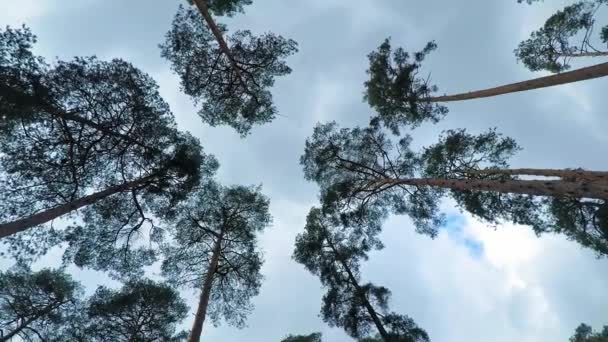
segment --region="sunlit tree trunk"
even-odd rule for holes
[[[525,81],[505,85],[487,89],[458,94],[432,97],[429,98],[430,102],[448,102],[475,99],[479,98],[490,97],[506,94],[548,87],[602,77],[608,75],[608,63],[603,63],[592,66],[578,69],[553,75],[537,78]]]

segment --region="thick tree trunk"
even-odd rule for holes
[[[220,233],[215,242],[207,273],[204,280],[197,310],[190,335],[188,338],[188,342],[199,342],[201,336],[211,292],[213,279],[217,268],[221,251],[221,244],[224,233]]]
[[[410,179],[385,179],[379,180],[376,186],[391,185],[402,185],[427,186],[457,190],[470,190],[520,194],[539,196],[562,197],[593,198],[594,199],[608,199],[608,183],[604,182],[594,182],[582,181],[574,182],[558,180],[508,180],[458,179],[432,178],[414,178]]]
[[[498,174],[505,175],[527,175],[532,176],[555,177],[559,177],[563,179],[595,181],[608,181],[608,172],[600,171],[591,171],[579,169],[545,169],[523,168],[516,168],[512,169],[493,169],[467,170],[466,173],[473,175],[494,175]]]
[[[323,227],[326,235],[326,239],[337,259],[347,272],[350,282],[354,286],[358,296],[360,297],[363,302],[379,333],[384,341],[387,342],[389,337],[387,332],[382,323],[375,310],[367,298],[363,290],[358,283],[358,282],[347,263],[346,262],[330,239],[329,239],[327,230]]]
[[[538,78],[516,83],[509,84],[497,87],[453,95],[447,95],[428,98],[430,102],[446,102],[466,100],[488,97],[536,89],[570,83],[597,78],[608,75],[608,63],[603,63],[592,66],[578,69],[553,75]]]
[[[143,177],[135,180],[110,187],[102,191],[91,194],[47,210],[31,215],[27,217],[10,222],[0,224],[0,239],[26,230],[30,228],[50,221],[73,211],[94,203],[111,195],[138,187],[150,180],[154,175]]]
[[[608,51],[596,51],[592,52],[586,52],[576,53],[566,54],[562,54],[562,56],[567,57],[575,58],[580,57],[595,57],[608,56]]]

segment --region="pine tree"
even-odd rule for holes
[[[19,266],[12,270],[0,273],[0,296],[2,300],[0,304],[0,339],[5,342],[17,338],[26,341],[45,341],[55,328],[70,324],[70,314],[78,307],[81,288],[79,284],[72,280],[70,276],[59,270],[44,269],[33,273],[28,267]]]
[[[162,272],[173,283],[185,287],[193,288],[201,291],[199,302],[189,341],[199,341],[205,320],[208,316],[214,324],[218,324],[222,319],[237,327],[243,327],[247,316],[252,310],[251,298],[258,294],[262,279],[260,270],[263,260],[257,245],[257,234],[270,224],[271,217],[268,211],[269,200],[260,193],[258,188],[240,186],[226,187],[215,184],[207,184],[193,195],[176,210],[172,223],[174,231],[174,242],[165,247],[165,259],[162,264]]]
[[[242,135],[246,135],[255,124],[267,123],[275,117],[276,111],[269,88],[273,86],[275,77],[286,75],[292,71],[283,60],[298,50],[296,42],[271,33],[255,36],[248,30],[237,31],[227,36],[227,27],[215,22],[213,15],[232,15],[243,10],[243,6],[250,4],[251,0],[229,0],[223,1],[193,0],[196,9],[180,7],[174,19],[172,29],[167,33],[165,43],[161,45],[162,56],[171,62],[173,70],[180,76],[182,89],[188,95],[200,106],[199,114],[204,121],[212,126],[226,124],[231,126]]]
[[[429,42],[424,49],[412,55],[408,53],[402,48],[392,49],[390,40],[386,39],[377,50],[369,54],[370,67],[367,71],[369,78],[365,83],[365,99],[378,114],[385,126],[396,132],[403,125],[416,126],[425,121],[437,122],[446,115],[448,111],[446,107],[439,103],[490,97],[499,95],[536,89],[608,76],[608,63],[603,63],[558,74],[531,79],[524,81],[486,89],[451,95],[436,95],[438,89],[436,85],[432,84],[429,78],[420,76],[421,63],[427,55],[437,47],[434,42]],[[605,34],[608,38],[608,27]]]
[[[366,260],[368,251],[383,248],[377,237],[380,227],[377,220],[372,219],[367,215],[376,216],[371,212],[367,212],[356,221],[350,220],[345,226],[345,221],[337,215],[327,215],[317,208],[312,208],[308,215],[304,233],[297,236],[293,259],[302,264],[312,273],[318,276],[327,291],[323,298],[321,313],[322,319],[331,326],[342,327],[350,336],[357,339],[370,336],[374,327],[385,342],[393,342],[403,340],[421,342],[429,340],[426,332],[417,326],[411,318],[388,311],[388,301],[391,293],[387,288],[369,283],[361,284],[360,267],[361,260]]]
[[[574,335],[570,338],[570,342],[604,342],[608,341],[608,326],[604,326],[603,330],[600,332],[594,332],[591,327],[583,323],[581,323],[576,329]]]
[[[543,27],[532,33],[530,38],[520,43],[515,52],[518,59],[523,62],[526,67],[532,71],[545,70],[555,73],[559,73],[570,68],[569,62],[572,58],[608,56],[608,49],[599,50],[591,43],[595,20],[596,12],[607,2],[584,0],[568,6],[548,18]],[[581,42],[573,40],[580,36],[583,31]]]
[[[507,161],[520,148],[513,139],[502,136],[493,130],[475,136],[463,130],[449,130],[442,135],[438,143],[416,152],[411,149],[412,137],[406,136],[395,145],[382,131],[375,120],[369,127],[339,130],[334,122],[317,126],[312,137],[307,141],[305,153],[301,159],[306,178],[317,182],[321,188],[324,207],[353,213],[362,208],[371,208],[378,211],[410,215],[419,232],[434,236],[444,221],[438,205],[441,199],[447,195],[462,209],[483,220],[493,223],[506,221],[532,226],[537,233],[552,232],[562,233],[603,255],[608,255],[608,172],[565,169],[561,170],[541,169],[509,169]],[[534,179],[522,179],[524,175]]]
[[[100,286],[87,302],[86,320],[84,331],[86,337],[85,341],[113,342],[132,341],[176,341],[183,340],[186,332],[176,333],[176,325],[186,317],[188,309],[185,303],[179,296],[178,292],[166,285],[157,283],[150,280],[128,281],[119,291]]]
[[[291,335],[291,334],[285,337],[281,342],[322,342],[322,334],[320,333],[313,333],[309,335]]]

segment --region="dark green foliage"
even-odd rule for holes
[[[602,332],[594,332],[591,327],[583,323],[581,323],[576,329],[574,335],[570,338],[570,342],[608,342],[608,326],[604,326]]]
[[[542,0],[517,0],[518,3],[521,3],[525,1],[527,4],[531,4],[535,2],[544,1]]]
[[[523,62],[526,67],[532,71],[545,70],[556,73],[570,68],[569,62],[570,58],[582,53],[597,51],[590,42],[594,21],[593,16],[603,1],[596,1],[584,0],[568,6],[548,18],[543,27],[532,33],[530,38],[520,43],[515,52],[518,59]],[[573,40],[580,35],[580,31],[584,33],[582,41],[578,42]]]
[[[168,286],[156,283],[150,280],[142,280],[135,282],[128,282],[119,290],[114,290],[103,287],[99,287],[93,296],[89,299],[87,312],[86,333],[89,341],[111,342],[132,341],[142,342],[147,341],[168,341],[173,340],[177,324],[186,317],[188,310],[187,306],[176,291]]]
[[[285,62],[285,58],[297,51],[296,42],[270,33],[255,37],[249,30],[239,31],[227,36],[227,30],[223,25],[218,25],[228,45],[230,54],[226,54],[201,16],[195,9],[181,7],[174,19],[172,29],[167,33],[165,43],[161,45],[162,55],[171,62],[173,70],[180,76],[182,89],[200,106],[199,114],[203,120],[213,126],[225,124],[232,126],[242,135],[246,135],[254,125],[270,122],[274,117],[276,112],[269,89],[273,86],[275,77],[289,74],[291,70]]]
[[[10,221],[75,199],[88,192],[133,178],[156,167],[166,159],[165,152],[170,152],[178,135],[171,111],[158,93],[156,84],[150,77],[122,60],[106,62],[91,58],[77,58],[69,62],[59,61],[51,68],[42,63],[40,57],[33,57],[29,49],[35,40],[27,29],[17,30],[8,29],[0,35],[0,55],[15,55],[14,50],[25,50],[16,55],[24,58],[2,58],[1,73],[19,74],[20,87],[13,86],[13,79],[3,77],[1,87],[11,89],[0,97],[4,127],[0,136],[0,161],[2,182],[0,188],[2,207],[2,221]]]
[[[365,128],[339,129],[335,123],[317,125],[312,136],[306,143],[305,154],[301,157],[306,179],[315,181],[320,185],[324,210],[334,207],[342,211],[356,212],[364,206],[368,212],[378,213],[373,217],[380,220],[389,212],[409,215],[414,221],[419,232],[433,236],[437,233],[437,229],[443,224],[443,217],[439,212],[438,204],[441,192],[430,188],[380,185],[378,180],[390,178],[414,178],[423,165],[420,156],[410,149],[411,138],[407,136],[394,145],[376,124]]]
[[[26,268],[20,267],[14,270],[0,273],[0,328],[5,338],[17,336],[23,341],[46,341],[59,326],[70,324],[70,316],[79,304],[80,287],[77,282],[73,281],[70,276],[59,270],[44,269],[35,273]]]
[[[202,0],[206,2],[210,12],[218,16],[226,16],[230,17],[237,13],[243,13],[245,6],[252,4],[252,0]],[[193,0],[188,0],[189,4],[193,4]]]
[[[554,198],[546,200],[548,220],[534,228],[540,233],[545,232],[553,232],[566,235],[570,239],[576,241],[583,246],[590,248],[597,252],[598,256],[608,256],[608,204],[604,201],[594,201],[576,198],[569,198],[563,199]]]
[[[604,27],[603,27],[601,31],[600,37],[603,43],[604,43],[608,44],[608,25]]]
[[[132,238],[138,235],[146,236],[154,227],[151,212],[161,216],[170,213],[172,207],[186,196],[201,180],[213,174],[219,165],[213,156],[203,154],[200,144],[196,138],[178,131],[167,103],[161,98],[155,80],[123,60],[100,61],[95,58],[76,58],[70,62],[58,61],[51,67],[30,52],[35,39],[27,28],[19,30],[8,29],[0,34],[0,86],[11,90],[2,94],[0,107],[3,111],[3,129],[0,135],[0,196],[1,222],[7,222],[71,202],[84,195],[104,190],[111,186],[140,179],[144,181],[127,192],[115,194],[84,210],[83,222],[65,231],[46,229],[42,231],[31,230],[12,236],[8,240],[11,246],[9,252],[26,261],[44,254],[46,250],[64,240],[70,243],[65,258],[78,264],[104,270],[114,268],[117,273],[132,273],[139,266],[154,261],[150,250],[138,248],[131,255]]]
[[[377,50],[368,55],[370,65],[368,70],[369,80],[364,83],[366,88],[364,98],[373,109],[377,111],[379,120],[397,135],[400,127],[406,125],[416,126],[425,121],[437,122],[447,114],[447,107],[436,103],[432,103],[428,100],[437,90],[437,86],[429,84],[428,78],[424,78],[419,75],[421,64],[427,55],[437,47],[434,42],[428,42],[424,49],[411,55],[402,48],[398,48],[393,51],[389,39],[386,39]]]
[[[281,342],[321,342],[322,340],[322,334],[320,333],[313,333],[309,335],[289,335],[282,340]]]
[[[259,188],[239,186],[225,187],[212,183],[207,183],[197,191],[191,194],[190,198],[177,208],[174,218],[169,223],[172,227],[173,243],[165,245],[165,259],[162,264],[162,272],[174,284],[190,288],[201,289],[204,281],[209,275],[213,277],[211,292],[207,314],[216,326],[222,319],[230,324],[239,327],[244,327],[246,317],[252,310],[251,298],[258,294],[262,279],[260,272],[263,260],[257,244],[257,234],[270,224],[269,200],[259,192]],[[213,245],[219,241],[221,247],[218,268],[211,270],[209,268]]]
[[[360,262],[367,259],[367,253],[372,250],[381,249],[382,245],[377,236],[380,230],[377,220],[366,220],[362,214],[357,221],[349,220],[345,221],[338,216],[323,214],[322,210],[313,207],[308,215],[304,233],[297,235],[293,259],[302,264],[312,273],[318,276],[327,291],[323,298],[321,313],[323,320],[332,326],[342,327],[353,339],[369,336],[378,324],[382,325],[389,335],[396,338],[408,336],[413,341],[428,341],[428,336],[408,317],[388,312],[388,302],[391,292],[384,287],[377,286],[370,283],[360,285]]]

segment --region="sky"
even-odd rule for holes
[[[428,40],[435,40],[439,48],[424,62],[424,70],[439,87],[442,94],[478,89],[543,75],[529,72],[512,56],[515,45],[569,1],[555,0],[528,6],[512,0],[414,1],[392,0],[365,1],[331,0],[255,0],[242,16],[217,20],[227,24],[231,30],[246,28],[258,33],[270,31],[298,41],[300,52],[287,60],[294,73],[277,81],[272,92],[280,115],[271,123],[254,129],[245,140],[228,127],[211,127],[201,122],[189,98],[180,92],[179,82],[158,49],[176,11],[179,0],[0,0],[0,26],[27,24],[40,39],[35,51],[51,60],[93,55],[103,59],[124,58],[154,77],[160,85],[160,92],[171,107],[181,128],[192,132],[221,163],[217,178],[224,184],[263,184],[263,192],[270,197],[273,224],[260,238],[266,261],[262,270],[265,279],[246,329],[205,326],[202,340],[229,342],[250,341],[277,342],[289,333],[305,334],[321,331],[326,342],[352,341],[341,329],[329,327],[318,317],[323,291],[317,278],[291,259],[295,236],[303,230],[307,210],[317,203],[317,186],[304,180],[299,158],[316,122],[337,121],[343,128],[366,124],[372,112],[362,98],[368,54],[390,35],[393,43],[411,51],[421,49]],[[608,300],[608,260],[598,260],[593,253],[559,236],[536,237],[528,227],[504,224],[491,228],[445,203],[449,223],[434,240],[416,234],[408,217],[391,217],[385,224],[381,236],[386,248],[372,253],[362,272],[364,278],[392,289],[391,309],[414,318],[429,334],[433,342],[567,341],[578,324],[585,322],[598,329],[605,323]],[[513,167],[608,169],[608,161],[603,157],[608,144],[606,109],[608,78],[529,92],[450,104],[448,117],[437,125],[425,124],[412,133],[416,146],[432,144],[443,129],[464,128],[477,133],[493,127],[517,140],[524,150],[512,159]],[[97,272],[77,271],[76,277],[92,289],[99,284],[118,285]],[[194,310],[199,293],[182,291],[183,297]],[[59,262],[55,254],[40,261],[47,267]],[[182,325],[189,328],[193,314]]]

